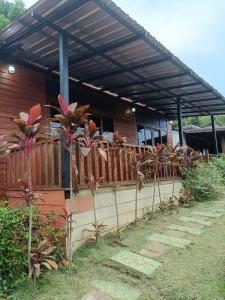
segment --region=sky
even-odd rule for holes
[[[225,78],[224,74],[225,70],[225,0],[113,0],[119,6],[173,53],[205,80],[225,96]],[[28,7],[37,1],[34,0],[25,0],[26,6]]]

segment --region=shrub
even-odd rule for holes
[[[28,207],[24,208],[16,208],[14,209],[6,207],[0,207],[0,299],[4,296],[8,295],[18,286],[27,279],[27,267],[28,263],[27,254],[27,246],[29,231],[28,233],[29,221],[29,211]],[[33,236],[32,241],[33,249],[35,249],[42,240],[48,239],[50,245],[54,245],[56,249],[55,248],[54,256],[56,260],[60,260],[64,253],[64,247],[61,241],[64,235],[64,231],[60,231],[54,227],[54,216],[50,215],[46,223],[44,224],[40,222],[40,215],[38,210],[34,210],[33,217]]]
[[[185,170],[185,175],[184,184],[185,188],[189,191],[190,194],[195,200],[202,201],[214,198],[218,195],[218,189],[219,185],[221,185],[223,180],[221,172],[216,166],[214,162],[215,161],[213,161],[206,164],[199,164],[196,168],[188,169]]]
[[[218,169],[221,174],[222,178],[222,183],[225,184],[225,155],[222,155],[218,157],[212,160],[214,161],[210,162]]]
[[[16,286],[26,277],[27,261],[27,255],[26,248],[27,250],[28,232],[28,211],[23,209],[18,209],[0,208],[0,298],[4,295],[9,294],[15,286]]]

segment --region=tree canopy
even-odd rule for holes
[[[209,116],[198,116],[200,117],[193,116],[195,117],[191,117],[185,118],[183,120],[183,125],[185,126],[190,125],[192,124],[200,127],[203,128],[211,125],[211,117]],[[225,126],[225,115],[218,115],[217,117],[216,115],[216,119],[215,123],[220,126]],[[177,121],[173,123],[173,129],[178,129],[178,126]]]
[[[15,1],[0,0],[0,31],[4,29],[9,23],[19,17],[25,10],[25,4],[23,0],[13,0]]]

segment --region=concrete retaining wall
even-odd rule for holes
[[[74,222],[73,226],[74,228],[72,236],[74,250],[82,244],[94,234],[86,231],[88,229],[93,230],[94,217],[93,206],[93,200],[89,190],[84,190],[80,192],[79,197],[74,199],[74,205],[79,208],[78,210],[74,209],[73,220]],[[116,221],[115,198],[111,188],[101,188],[96,194],[95,198],[97,219],[99,223],[107,224],[106,232],[113,230],[116,226]],[[135,185],[118,187],[117,192],[117,197],[119,216],[120,226],[125,226],[134,221],[135,211],[135,199],[136,189]],[[138,194],[138,217],[142,217],[144,213],[150,209],[152,205],[154,190],[154,183],[147,183],[144,187]],[[162,181],[160,184],[160,191],[162,200],[167,201],[172,193],[172,181]],[[182,180],[175,180],[175,194],[177,197],[182,186]],[[155,207],[159,204],[159,194],[157,186],[156,187]],[[82,209],[82,204],[88,204]]]

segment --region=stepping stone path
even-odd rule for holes
[[[149,258],[154,258],[156,259],[161,257],[162,255],[162,253],[158,252],[154,252],[146,249],[142,249],[139,253],[144,256],[151,257]]]
[[[160,243],[184,249],[187,246],[191,244],[191,240],[181,238],[177,238],[170,236],[162,234],[159,234],[155,233],[148,237],[148,241],[149,240]]]
[[[168,226],[169,229],[176,230],[191,234],[196,235],[200,235],[204,232],[203,231],[199,229],[186,226],[184,226],[180,225],[172,224]]]
[[[111,260],[123,266],[127,269],[141,275],[149,278],[154,274],[155,270],[161,266],[161,262],[155,261],[151,259],[127,250],[122,250],[116,255],[112,257],[111,256]]]
[[[165,254],[172,248],[166,245],[164,245],[160,243],[154,242],[150,242],[149,247],[148,245],[147,250],[154,251],[152,252],[157,252],[163,254]]]
[[[207,217],[216,218],[218,218],[224,215],[222,214],[211,211],[204,211],[206,212],[200,211],[194,211],[190,213],[193,215],[203,216]]]
[[[140,291],[126,284],[122,283],[100,280],[94,280],[92,281],[91,282],[91,286],[96,289],[100,291],[99,293],[100,298],[93,298],[93,300],[106,300],[110,299],[127,300],[137,300],[140,296],[141,295]],[[89,298],[85,298],[82,300],[92,300],[92,298],[88,299]],[[101,299],[101,293],[103,295]]]
[[[175,230],[168,230],[164,233],[167,235],[172,236],[176,238],[186,238],[186,233],[184,232],[179,231]]]
[[[212,222],[208,218],[219,218],[225,214],[225,201],[222,202],[218,202],[214,207],[206,208],[202,211],[192,211],[191,216],[179,216],[176,218],[180,221],[185,222],[185,225],[171,224],[167,227],[169,228],[164,234],[156,233],[151,234],[147,239],[151,241],[147,247],[139,252],[139,254],[126,250],[122,250],[111,258],[112,261],[119,264],[129,271],[131,271],[135,273],[149,278],[152,277],[155,272],[162,264],[152,258],[157,259],[168,252],[172,248],[170,246],[184,249],[193,242],[185,238],[187,233],[189,234],[198,235],[202,234],[204,226],[211,226]],[[116,282],[100,280],[94,280],[90,282],[93,290],[82,298],[82,300],[111,300],[115,299],[122,300],[137,300],[141,295],[140,291],[126,284]]]
[[[210,226],[212,223],[209,221],[199,219],[195,218],[188,217],[184,216],[180,216],[177,218],[181,221],[195,223],[202,224],[200,225]]]
[[[82,298],[81,300],[112,300],[112,298],[106,294],[102,292],[97,290],[94,290],[92,291],[83,297]]]

